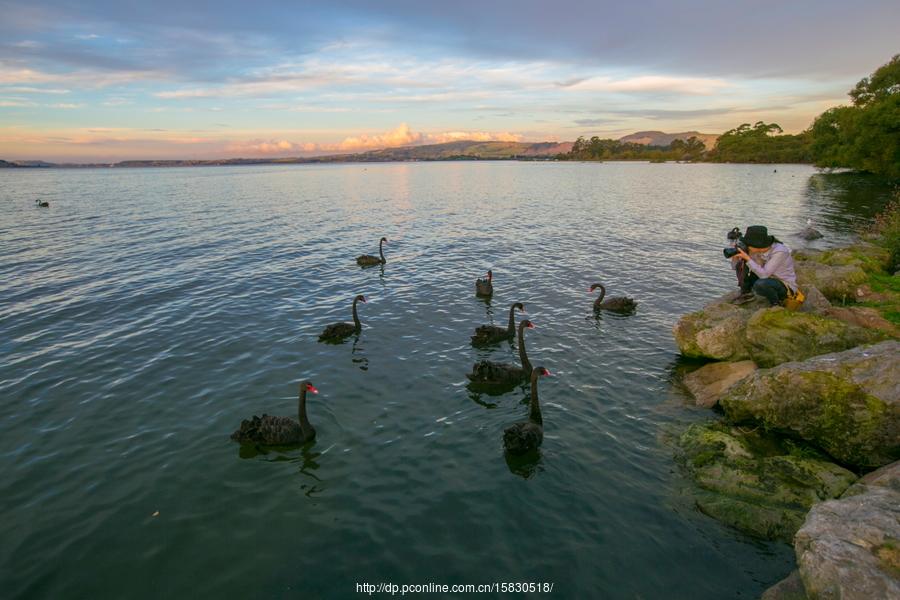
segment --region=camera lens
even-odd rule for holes
[[[729,259],[737,255],[739,251],[735,248],[727,247],[729,248],[724,248],[723,251],[724,257]]]

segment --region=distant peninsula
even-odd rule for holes
[[[571,152],[574,142],[540,142],[536,143],[492,141],[455,141],[445,143],[380,149],[360,153],[327,155],[306,157],[201,159],[149,160],[129,160],[111,163],[56,163],[34,160],[9,161],[0,159],[0,168],[122,168],[216,166],[243,165],[384,162],[476,160],[551,160]],[[713,134],[702,134],[697,132],[667,133],[656,131],[642,131],[621,138],[622,142],[651,146],[667,146],[677,139],[685,140],[691,137],[701,139],[711,147],[718,136]]]

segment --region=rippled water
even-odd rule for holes
[[[0,575],[4,597],[352,597],[361,582],[427,583],[553,582],[555,597],[654,598],[751,598],[793,568],[792,549],[736,534],[696,511],[673,464],[667,438],[686,423],[712,415],[687,406],[671,379],[679,364],[670,329],[678,316],[730,288],[734,279],[720,251],[728,229],[760,222],[794,248],[801,245],[793,235],[811,217],[828,236],[820,245],[840,243],[879,206],[884,194],[805,167],[618,163],[425,163],[409,164],[120,170],[0,170],[0,455],[3,461]],[[474,327],[489,320],[502,325],[512,301],[523,301],[536,328],[527,333],[530,358],[556,374],[541,381],[546,436],[537,461],[507,463],[502,452],[502,430],[526,416],[525,388],[500,396],[480,396],[467,391],[465,374],[477,359],[515,360],[512,345],[482,352],[468,345]],[[305,448],[256,454],[228,440],[230,432],[251,413],[295,414],[297,382],[308,376],[320,389],[308,408],[319,438]],[[636,315],[592,317],[588,285],[597,280],[640,301]],[[359,292],[370,300],[360,310],[364,328],[358,339],[334,347],[315,341],[325,324],[350,318],[350,299]],[[376,252],[380,236],[388,237],[386,267],[360,270],[353,257]],[[474,298],[473,281],[490,267],[495,275],[495,298],[488,304]],[[34,207],[36,197],[51,201],[49,210]]]

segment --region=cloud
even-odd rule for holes
[[[338,150],[354,152],[364,150],[380,148],[416,145],[421,144],[425,138],[423,134],[413,132],[407,124],[403,123],[394,130],[383,134],[369,136],[365,134],[345,138],[337,147]]]
[[[318,145],[313,143],[308,143],[304,144],[291,142],[287,140],[261,140],[257,139],[243,142],[233,142],[226,144],[224,148],[225,152],[235,153],[240,156],[262,156],[275,155],[287,156],[293,153],[309,153],[314,152],[319,149]]]
[[[405,122],[394,129],[380,134],[360,134],[347,137],[337,143],[320,143],[292,141],[285,139],[255,139],[244,141],[233,141],[224,145],[223,150],[226,154],[245,156],[287,156],[335,153],[355,153],[386,148],[440,143],[465,140],[480,141],[521,141],[522,135],[504,132],[466,131],[453,131],[426,133],[413,131]]]
[[[727,81],[721,79],[647,75],[617,80],[607,77],[597,77],[582,80],[564,87],[571,90],[628,93],[670,93],[694,95],[707,95],[715,93],[730,86]]]
[[[441,143],[466,140],[479,141],[520,141],[523,136],[506,132],[462,131],[453,131],[433,133],[421,133],[412,131],[406,123],[403,123],[395,129],[383,134],[370,136],[365,134],[346,138],[336,147],[337,150],[355,152],[383,148]]]

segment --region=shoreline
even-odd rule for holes
[[[751,536],[788,543],[795,548],[796,570],[762,595],[763,599],[814,598],[830,593],[845,598],[887,597],[900,590],[900,328],[897,322],[900,293],[888,250],[863,240],[826,251],[795,251],[798,280],[808,299],[797,312],[756,302],[741,306],[731,304],[731,293],[681,317],[672,332],[683,357],[708,361],[679,379],[699,406],[713,410],[714,419],[689,426],[675,442],[675,458],[701,512]]]

